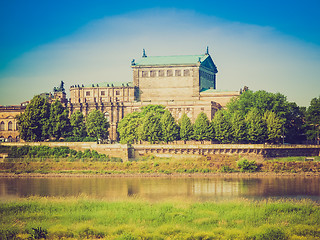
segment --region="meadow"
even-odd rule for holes
[[[36,197],[0,203],[0,239],[38,239],[42,238],[53,239],[253,239],[320,239],[320,207],[317,203],[305,200],[295,201],[284,200],[278,201],[265,200],[261,201],[254,201],[241,199],[224,202],[195,202],[179,199],[163,202],[151,202],[141,199],[137,199],[122,201],[106,201],[102,199],[89,199],[84,196],[75,198],[44,198]]]

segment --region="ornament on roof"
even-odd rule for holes
[[[207,45],[206,51],[206,55],[209,55],[209,49]]]
[[[143,58],[147,57],[146,52],[145,54],[145,49],[143,49],[143,57],[142,55]]]

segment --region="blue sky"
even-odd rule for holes
[[[0,105],[18,104],[30,99],[37,93],[48,92],[63,79],[68,89],[73,84],[126,81],[132,80],[130,65],[131,59],[141,57],[142,48],[146,48],[147,54],[151,55],[204,54],[207,44],[219,71],[217,89],[238,90],[246,84],[252,90],[263,90],[282,93],[287,96],[289,101],[294,101],[301,106],[308,106],[311,99],[320,95],[320,2],[315,0],[297,1],[233,1],[166,1],[104,1],[100,0],[88,1],[11,0],[0,2]]]

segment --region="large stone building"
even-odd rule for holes
[[[227,103],[231,98],[240,94],[238,91],[232,92],[220,91],[216,89],[217,81],[216,75],[218,71],[207,49],[206,53],[202,55],[172,56],[147,56],[144,51],[141,59],[132,61],[131,65],[133,72],[133,81],[124,83],[108,83],[92,84],[87,86],[81,85],[74,85],[70,87],[70,99],[66,102],[71,114],[78,110],[82,112],[86,115],[93,109],[97,109],[103,112],[110,123],[110,139],[114,141],[118,138],[116,129],[119,121],[127,114],[137,111],[143,106],[151,104],[157,104],[164,105],[172,114],[178,120],[185,112],[193,122],[201,111],[206,113],[210,121],[218,109],[225,107]],[[61,101],[65,101],[65,96],[61,96]]]
[[[216,80],[217,68],[208,52],[202,55],[172,56],[147,56],[143,50],[143,55],[141,59],[132,61],[131,65],[133,72],[133,81],[121,84],[109,83],[93,84],[89,86],[77,85],[70,87],[70,100],[68,104],[71,113],[77,110],[81,110],[85,115],[93,109],[97,109],[103,112],[110,122],[110,140],[117,140],[117,134],[116,130],[118,122],[127,114],[138,110],[143,106],[151,104],[157,104],[164,105],[172,114],[178,120],[185,112],[193,122],[200,112],[205,112],[210,120],[211,120],[218,109],[225,107],[227,102],[233,97],[239,95],[239,92],[228,92],[216,90]]]

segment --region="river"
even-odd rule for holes
[[[180,199],[193,200],[202,202],[207,201],[223,201],[228,199],[245,198],[257,200],[268,199],[278,199],[282,198],[291,199],[310,199],[320,203],[320,177],[294,177],[187,177],[98,177],[44,177],[40,178],[32,177],[20,177],[14,178],[0,177],[0,200],[9,200],[34,196],[63,197],[72,197],[85,196],[90,198],[94,198],[110,200],[123,200],[133,198],[140,198],[152,201],[162,201],[174,199]]]

